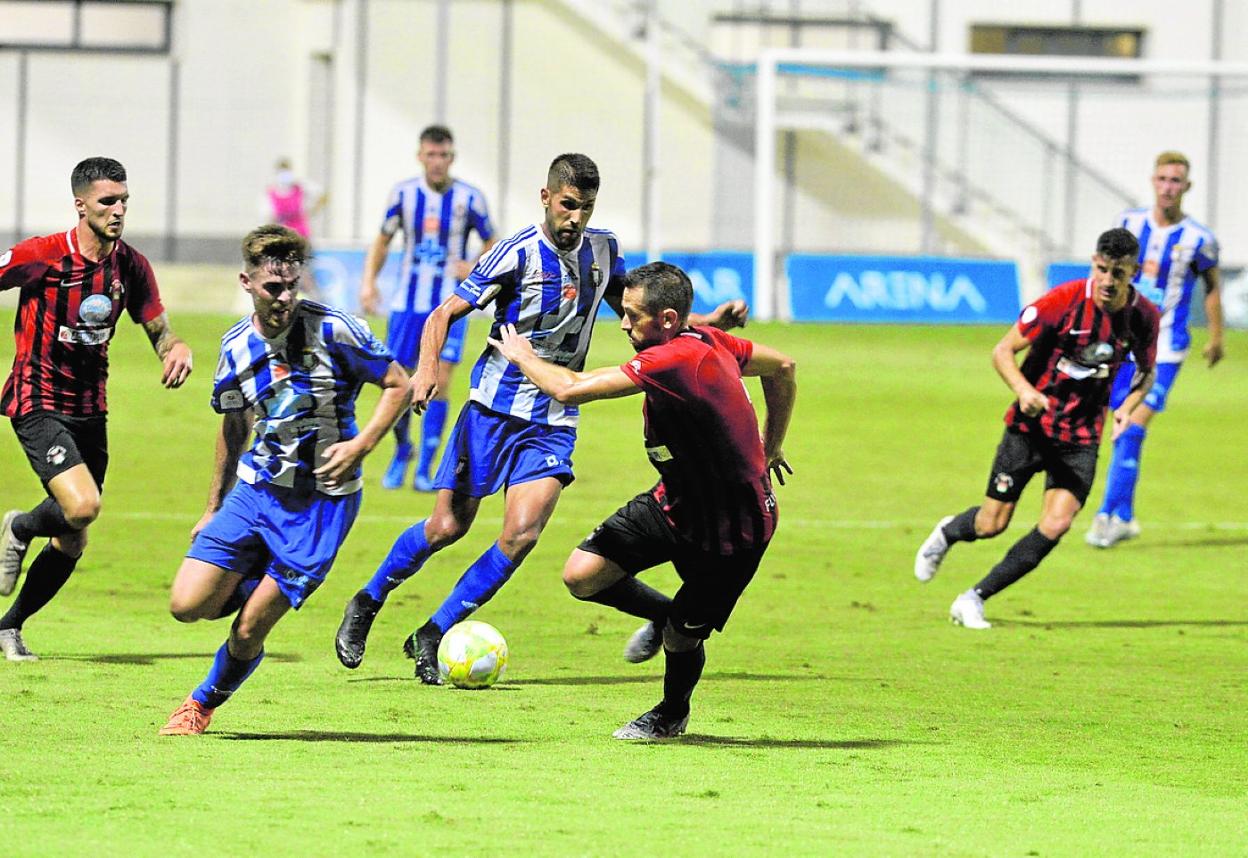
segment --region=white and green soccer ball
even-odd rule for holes
[[[437,655],[440,675],[444,681],[463,689],[486,689],[500,679],[505,671],[508,659],[508,647],[502,635],[492,626],[484,622],[468,620],[457,624],[447,631],[439,646]]]

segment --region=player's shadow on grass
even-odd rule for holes
[[[767,737],[748,738],[687,734],[678,740],[678,744],[717,747],[730,747],[790,749],[863,750],[882,749],[905,745],[928,744],[934,743],[894,739],[861,739],[831,740],[803,739],[779,739]]]
[[[371,733],[343,731],[292,730],[266,733],[240,732],[225,732],[209,734],[221,739],[232,741],[292,741],[315,742],[372,743],[387,744],[391,743],[466,744],[519,744],[522,740],[476,736],[439,736],[423,734],[397,733]]]
[[[50,660],[73,660],[104,664],[150,666],[158,661],[171,660],[213,660],[215,653],[184,653],[108,653],[76,655],[50,656]],[[282,663],[302,662],[302,656],[297,654],[273,653],[266,653],[266,660]]]
[[[993,620],[994,624],[1002,626],[1022,626],[1026,627],[1071,629],[1084,628],[1118,628],[1127,629],[1209,627],[1241,627],[1248,626],[1248,621],[1231,620],[1089,620],[1043,621],[1028,619]]]
[[[662,678],[662,673],[647,672],[643,674],[635,674],[604,676],[551,676],[506,680],[510,685],[565,686],[635,684],[650,684]],[[803,682],[812,681],[831,681],[844,680],[850,678],[810,674],[767,674],[736,671],[711,672],[704,675],[703,679],[707,681]]]
[[[1248,546],[1248,536],[1193,536],[1189,538],[1159,539],[1150,539],[1146,542],[1123,543],[1115,547],[1115,551],[1130,552],[1139,550],[1143,553],[1159,548],[1215,548]]]

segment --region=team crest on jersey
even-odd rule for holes
[[[54,445],[48,449],[45,457],[47,464],[54,466],[60,466],[65,460],[67,455],[67,451],[65,447],[60,445]]]
[[[430,216],[425,218],[424,223],[424,233],[438,232],[440,228],[440,216]]]
[[[271,377],[274,382],[282,381],[290,377],[291,371],[289,365],[276,361],[271,364]]]
[[[590,275],[591,282],[596,290],[602,283],[603,279],[602,270],[595,261],[591,266]]]
[[[1013,478],[1009,473],[1001,472],[996,475],[994,482],[995,491],[1000,494],[1005,494],[1011,489],[1014,483]]]
[[[576,285],[568,281],[563,284],[562,293],[563,300],[572,300],[576,298],[577,294],[577,289]]]
[[[124,284],[118,279],[113,279],[111,286],[111,295],[114,300],[119,300],[121,297],[124,290]]]

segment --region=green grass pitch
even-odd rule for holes
[[[932,584],[912,579],[912,555],[935,521],[980,499],[1009,395],[989,365],[998,328],[751,326],[745,332],[797,357],[800,394],[787,452],[797,474],[780,490],[781,527],[762,568],[723,635],[712,638],[687,737],[678,743],[639,746],[611,740],[611,731],[658,701],[662,661],[629,666],[619,654],[636,621],[569,597],[558,578],[568,552],[594,525],[654,479],[640,441],[640,397],[588,405],[575,458],[577,474],[539,545],[510,584],[477,615],[505,633],[512,653],[508,676],[492,691],[467,692],[416,685],[399,645],[497,533],[500,502],[485,503],[474,531],[395,594],[375,625],[365,665],[353,673],[338,666],[331,641],[346,600],[374,569],[401,528],[429,512],[431,498],[377,487],[389,443],[368,460],[364,510],[325,586],[271,635],[267,660],[200,738],[159,739],[155,731],[204,674],[227,629],[225,622],[179,625],[167,613],[167,589],[206,497],[217,420],[207,403],[218,338],[231,319],[180,315],[173,322],[195,348],[197,372],[183,391],[164,391],[142,332],[124,323],[113,343],[110,470],[104,506],[85,558],[63,593],[25,628],[40,663],[0,665],[0,842],[5,856],[234,854],[793,855],[938,855],[1243,854],[1248,820],[1248,576],[1244,390],[1248,390],[1248,335],[1231,333],[1226,363],[1211,372],[1194,356],[1146,445],[1138,506],[1143,538],[1105,553],[1083,545],[1089,512],[1038,571],[988,604],[993,630],[977,634],[948,625],[946,609],[1035,521],[1041,494],[1032,486],[1004,538],[956,547]],[[0,506],[30,508],[41,492],[8,428],[0,433]],[[590,365],[623,360],[628,344],[608,324],[598,334]],[[675,575],[656,569],[646,579],[670,590]],[[13,348],[6,334],[0,357],[7,372]],[[467,383],[464,370],[456,383],[457,410]],[[470,342],[481,343],[485,325],[475,321]]]

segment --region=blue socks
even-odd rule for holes
[[[422,438],[416,475],[428,478],[434,457],[441,442],[443,432],[448,411],[448,401],[435,399],[428,402],[422,421]]]
[[[1115,516],[1124,521],[1131,521],[1134,516],[1133,506],[1135,489],[1138,478],[1142,445],[1146,434],[1144,427],[1131,423],[1115,442],[1114,449],[1108,473],[1108,481],[1104,501],[1099,513]]]
[[[263,651],[252,660],[244,660],[236,658],[229,653],[228,641],[219,648],[207,677],[192,693],[192,697],[207,709],[214,709],[227,701],[257,667],[264,656]]]
[[[430,620],[444,633],[458,622],[463,620],[491,598],[506,582],[518,566],[518,562],[510,560],[495,543],[472,564],[456,584],[451,593]]]
[[[404,531],[397,539],[383,562],[363,589],[377,602],[384,603],[389,593],[417,572],[432,553],[431,549],[425,537],[425,520],[421,520]]]

